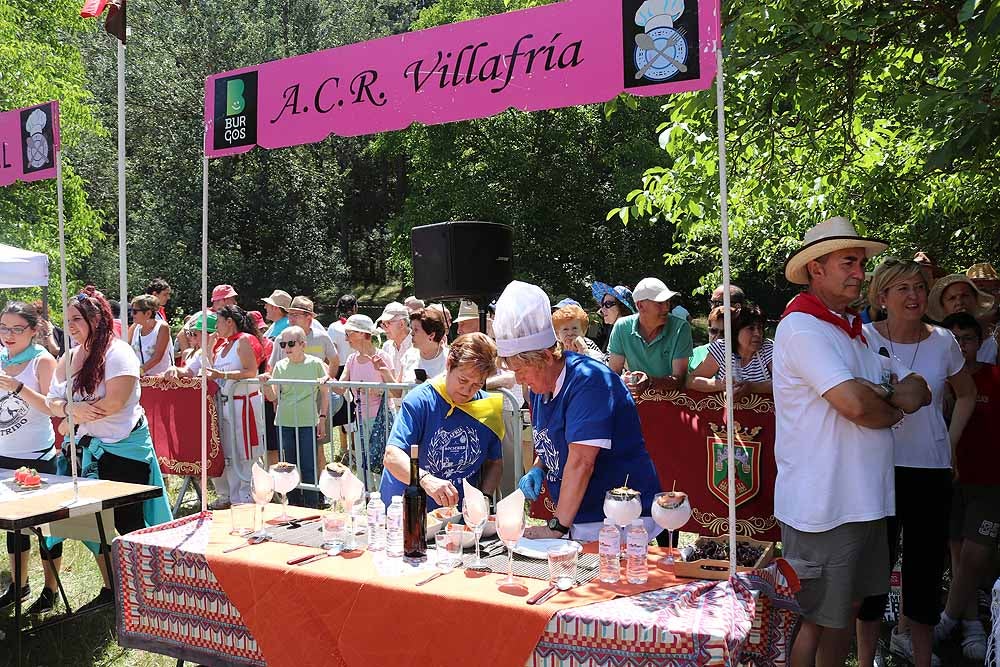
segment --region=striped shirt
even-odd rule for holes
[[[739,368],[739,376],[740,381],[757,382],[763,382],[771,379],[771,374],[769,370],[772,360],[774,345],[773,340],[765,338],[761,347],[754,355],[746,365],[741,365],[741,360],[738,354],[733,349],[733,368]],[[709,344],[709,353],[716,361],[720,368],[716,378],[725,379],[725,341],[721,338]]]

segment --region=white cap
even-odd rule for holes
[[[549,349],[557,342],[552,323],[550,302],[546,293],[537,286],[519,281],[512,281],[505,289],[497,301],[494,319],[494,331],[499,357],[510,357],[521,353]]]
[[[386,305],[382,313],[375,321],[376,323],[384,321],[391,321],[398,318],[409,318],[410,311],[404,304],[397,302],[391,302]]]
[[[369,316],[361,314],[354,314],[347,319],[344,326],[345,331],[354,331],[369,334],[374,334],[376,329],[374,324]]]
[[[671,290],[658,278],[648,277],[641,280],[633,291],[633,300],[637,303],[644,300],[649,300],[662,303],[679,294]]]

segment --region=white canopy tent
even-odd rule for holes
[[[26,250],[0,243],[0,288],[18,288],[39,286],[44,287],[48,286],[49,280],[49,260],[47,255]]]

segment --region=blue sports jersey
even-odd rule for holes
[[[649,516],[653,496],[660,491],[659,480],[645,446],[638,415],[633,398],[621,379],[605,365],[587,356],[569,352],[565,354],[565,377],[559,392],[553,397],[531,394],[535,451],[546,468],[546,484],[554,502],[558,504],[563,470],[567,460],[570,443],[592,440],[611,440],[611,447],[600,451],[574,523],[600,522],[604,519],[603,504],[605,493],[609,490],[623,485],[627,474],[629,487],[641,493],[643,516]]]
[[[502,459],[502,446],[500,440],[492,430],[457,408],[447,417],[450,407],[429,383],[424,383],[405,396],[386,445],[398,447],[408,454],[410,445],[419,445],[419,464],[422,469],[439,478],[449,480],[458,490],[460,507],[463,494],[462,480],[467,478],[472,486],[480,487],[480,472],[485,461]],[[388,505],[392,495],[402,495],[407,484],[397,479],[385,468],[381,477],[380,494]],[[428,495],[427,501],[428,511],[439,506]],[[479,391],[474,399],[487,398],[487,393]]]

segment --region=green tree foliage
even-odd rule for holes
[[[86,23],[79,16],[79,3],[75,0],[52,0],[42,3],[25,0],[7,0],[0,4],[0,110],[25,107],[55,99],[60,101],[60,116],[68,269],[73,279],[102,237],[99,213],[89,206],[81,163],[77,149],[81,144],[105,133],[93,114],[93,100],[88,88],[80,52],[72,44],[73,38],[86,30]],[[0,190],[0,242],[44,253],[50,257],[52,297],[59,293],[59,258],[56,184],[55,179],[30,183],[16,183]],[[52,298],[54,308],[59,298]]]
[[[911,256],[916,249],[927,250],[948,268],[960,270],[975,261],[997,260],[1000,240],[997,212],[1000,199],[1000,6],[996,0],[932,3],[891,0],[798,2],[733,0],[724,4],[724,27],[729,204],[735,277],[761,294],[772,292],[777,307],[789,292],[781,271],[785,257],[796,246],[803,230],[833,214],[848,215],[869,233],[887,238],[898,256]],[[719,235],[718,170],[715,90],[667,98],[659,138],[663,151],[622,205],[607,215],[626,222],[641,217],[676,240],[667,261],[699,269],[707,286],[718,280]]]

